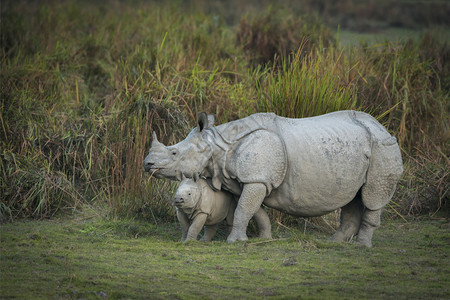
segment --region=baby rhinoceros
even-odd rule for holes
[[[196,240],[201,229],[205,226],[204,234],[200,241],[210,242],[217,230],[218,224],[225,219],[230,229],[233,221],[236,204],[231,193],[223,191],[214,191],[208,184],[206,180],[199,178],[199,174],[194,174],[192,179],[187,178],[182,174],[177,171],[177,179],[181,181],[175,196],[173,203],[176,207],[177,213],[177,217],[181,225],[182,233],[182,242],[192,240]]]

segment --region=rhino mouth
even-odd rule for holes
[[[162,169],[164,168],[152,167],[145,167],[145,171],[151,174],[149,175],[152,176],[158,172]]]
[[[155,165],[155,163],[150,162],[146,162],[144,165],[144,169],[145,171],[153,174],[154,173],[161,169],[162,169],[162,168]]]

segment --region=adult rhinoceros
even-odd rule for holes
[[[335,241],[348,241],[357,234],[357,242],[370,247],[373,233],[380,224],[381,209],[390,201],[403,170],[401,156],[397,142],[376,119],[365,113],[354,111],[339,111],[320,116],[300,119],[283,118],[271,113],[258,113],[245,118],[213,127],[214,118],[201,112],[197,125],[182,142],[167,147],[158,142],[155,135],[150,151],[144,162],[145,170],[153,173],[156,177],[175,178],[177,169],[189,177],[197,171],[210,180],[212,187],[218,190],[222,188],[240,196],[235,213],[232,230],[226,241],[247,240],[246,228],[250,219],[262,204],[293,215],[305,217],[320,216],[341,208],[341,225],[331,239]]]

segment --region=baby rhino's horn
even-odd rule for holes
[[[194,182],[198,182],[199,180],[199,173],[195,172],[193,175],[193,178]]]
[[[182,181],[186,179],[185,175],[180,171],[178,170],[176,170],[176,176],[177,180],[181,182]]]

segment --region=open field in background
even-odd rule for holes
[[[430,30],[422,30],[403,28],[390,28],[374,32],[358,32],[339,29],[334,32],[343,47],[349,47],[361,45],[361,44],[371,46],[379,44],[383,44],[388,41],[395,42],[407,42],[408,40],[419,41],[421,37]],[[433,29],[433,31],[439,39],[448,40],[449,30],[441,27]]]

